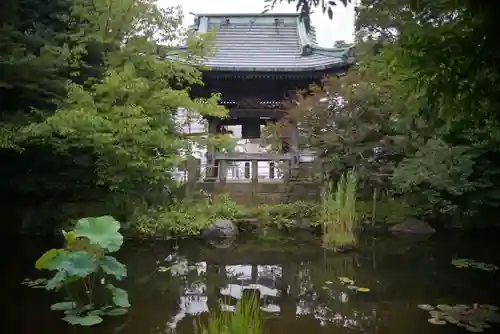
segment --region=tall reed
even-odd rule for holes
[[[261,315],[259,300],[255,295],[253,295],[246,298],[242,298],[236,305],[234,312],[225,312],[220,310],[211,312],[206,326],[199,324],[196,327],[195,333],[200,334],[263,334],[263,321]]]
[[[342,174],[335,190],[331,181],[323,187],[322,193],[320,219],[323,231],[323,243],[325,248],[339,249],[339,250],[356,246],[357,242],[357,230],[359,222],[359,217],[356,211],[356,194],[358,181],[355,170],[349,170],[346,174]]]

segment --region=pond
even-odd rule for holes
[[[59,298],[45,291],[29,289],[19,283],[26,277],[36,277],[33,262],[48,247],[47,242],[30,240],[11,240],[2,242],[5,251],[14,256],[8,258],[0,279],[3,289],[4,316],[3,329],[10,329],[9,333],[35,334],[44,333],[119,333],[128,334],[193,333],[193,324],[199,316],[206,316],[208,310],[218,305],[230,311],[246,289],[259,289],[267,333],[403,333],[407,334],[436,333],[466,333],[465,328],[450,324],[439,326],[428,323],[429,313],[419,308],[420,304],[484,304],[499,305],[495,297],[499,286],[499,271],[487,271],[474,268],[458,268],[451,263],[453,258],[465,258],[500,265],[499,241],[490,234],[469,236],[434,236],[426,240],[415,240],[391,236],[372,238],[362,241],[358,252],[339,254],[323,251],[318,240],[309,236],[299,239],[268,239],[240,236],[236,242],[226,248],[217,248],[198,240],[184,240],[177,242],[127,243],[117,257],[128,266],[129,274],[127,280],[119,285],[129,290],[132,307],[128,315],[121,317],[106,318],[103,324],[90,328],[72,327],[61,321],[57,312],[50,311],[49,306]],[[354,289],[344,282],[347,277],[365,290]],[[496,323],[489,323],[493,327],[484,329],[485,333],[493,333],[500,329]]]

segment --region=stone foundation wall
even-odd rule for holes
[[[196,184],[196,189],[205,191],[212,194],[221,194],[226,193],[231,199],[240,204],[250,205],[267,204],[276,204],[285,203],[291,201],[315,201],[319,199],[320,193],[320,185],[317,183],[307,182],[272,183],[258,183],[254,184],[250,183],[214,183],[202,182]]]

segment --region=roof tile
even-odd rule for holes
[[[278,14],[274,20],[272,14],[239,15],[219,14],[198,16],[195,29],[199,31],[202,22],[207,31],[214,29],[216,33],[214,53],[202,61],[203,64],[212,70],[225,71],[291,71],[295,72],[321,70],[347,65],[347,49],[332,49],[320,48],[315,45],[315,35],[306,33],[305,28],[296,14]],[[308,47],[310,52],[304,54],[304,47]],[[302,36],[306,36],[306,42]]]

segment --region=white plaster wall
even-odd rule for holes
[[[233,132],[231,136],[238,139],[235,150],[238,152],[253,153],[264,153],[266,152],[265,148],[261,147],[261,140],[257,139],[242,139],[241,126],[228,126],[228,130]],[[187,123],[187,118],[188,116],[185,110],[179,109],[177,116],[177,123],[183,133],[202,133],[207,131],[207,124],[201,117],[191,114],[191,121]],[[239,162],[228,169],[228,178],[242,178],[244,174],[244,162]],[[206,166],[206,149],[198,147],[193,147],[192,152],[195,157],[202,160],[201,161],[202,166]],[[269,178],[269,162],[259,162],[258,167],[258,172],[259,178]],[[312,152],[302,151],[300,155],[300,161],[311,161],[315,158]]]

